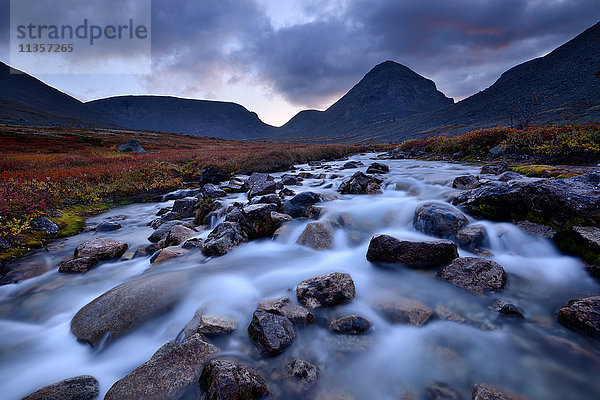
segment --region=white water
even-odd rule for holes
[[[450,185],[454,177],[468,173],[477,174],[480,168],[449,163],[408,160],[385,160],[392,172],[384,175],[383,196],[346,195],[343,199],[320,204],[327,210],[323,218],[334,220],[342,213],[353,216],[357,226],[352,235],[337,227],[335,249],[317,252],[294,243],[308,220],[294,220],[290,234],[276,241],[262,240],[244,244],[225,256],[207,261],[199,252],[159,265],[155,271],[192,270],[192,280],[186,296],[174,311],[147,324],[98,351],[77,342],[69,330],[70,319],[84,305],[111,288],[145,272],[150,266],[149,257],[105,263],[82,275],[66,275],[53,271],[19,284],[0,287],[0,398],[17,399],[44,386],[72,376],[88,374],[99,379],[102,397],[113,383],[147,360],[162,344],[175,337],[200,306],[208,312],[239,318],[239,330],[229,337],[215,342],[225,353],[253,362],[260,359],[245,330],[259,300],[285,296],[295,299],[294,287],[306,278],[334,271],[350,273],[355,283],[357,295],[354,301],[334,309],[318,311],[318,322],[313,328],[299,329],[297,341],[280,356],[253,364],[270,380],[286,361],[298,357],[318,365],[322,373],[317,391],[335,387],[359,399],[398,399],[406,389],[420,395],[429,380],[444,381],[468,399],[473,382],[494,383],[536,399],[600,399],[600,345],[595,340],[566,329],[556,322],[555,312],[570,299],[599,293],[600,286],[587,275],[580,260],[561,254],[550,241],[527,234],[512,224],[482,221],[489,233],[488,249],[508,273],[508,285],[502,292],[482,299],[435,278],[435,271],[415,271],[404,268],[380,269],[364,259],[370,237],[377,232],[408,239],[432,239],[412,229],[413,210],[424,200],[444,200],[455,191]],[[56,265],[71,255],[76,244],[97,236],[126,241],[130,247],[126,256],[145,244],[152,230],[147,225],[159,209],[173,202],[124,206],[90,219],[90,224],[118,215],[127,215],[120,230],[101,234],[83,233],[53,245],[51,251],[40,251],[22,262]],[[421,327],[390,324],[379,315],[373,306],[380,298],[395,294],[420,300],[433,309],[441,304],[474,322],[470,325],[436,319]],[[347,352],[339,337],[326,331],[328,319],[352,313],[364,316],[374,324],[369,335],[354,338],[363,351]],[[289,187],[296,191],[335,192],[335,188],[357,170],[336,170],[343,162],[334,162],[329,170],[318,168],[311,172],[338,173],[342,178],[326,179],[325,185],[311,187],[322,180],[305,180],[302,187]],[[523,310],[527,321],[503,320],[489,307],[498,299],[508,300]],[[587,350],[587,357],[554,344],[557,336]],[[365,162],[364,171],[371,155],[351,157]],[[234,195],[228,201],[244,200],[245,195]],[[461,249],[460,256],[473,256]],[[197,236],[206,237],[208,230]]]

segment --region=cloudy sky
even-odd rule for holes
[[[353,86],[375,65],[386,60],[394,60],[435,81],[439,89],[448,96],[459,100],[488,87],[508,68],[532,58],[544,55],[600,20],[600,0],[250,0],[152,0],[152,67],[150,75],[36,75],[39,79],[84,101],[113,95],[130,94],[157,94],[237,102],[254,111],[267,123],[281,125],[302,108],[325,109]],[[0,60],[9,64],[9,0],[0,0],[0,14],[3,29],[0,35]]]

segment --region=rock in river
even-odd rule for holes
[[[330,323],[330,329],[335,332],[339,333],[348,334],[361,334],[367,332],[371,327],[370,321],[363,317],[355,315],[350,315],[335,319]]]
[[[528,400],[527,398],[521,395],[512,392],[502,388],[484,383],[480,383],[474,385],[472,389],[472,400]]]
[[[319,371],[318,367],[306,361],[299,359],[293,359],[285,365],[285,374],[287,379],[286,382],[288,387],[295,393],[307,393],[317,383],[319,376]]]
[[[502,289],[506,283],[507,278],[504,269],[500,265],[493,261],[480,258],[468,257],[458,258],[438,272],[438,276],[444,280],[469,291],[472,293],[482,295],[488,292],[493,292]]]
[[[385,319],[392,323],[401,323],[416,326],[422,326],[430,320],[433,314],[432,310],[420,301],[412,299],[396,296],[379,300],[376,305],[376,309],[383,315]]]
[[[205,394],[205,400],[256,400],[261,399],[268,395],[269,391],[266,383],[263,377],[245,365],[231,360],[214,359],[210,361],[204,366],[200,379],[200,387]]]
[[[81,258],[86,257],[93,258],[97,260],[107,260],[122,256],[128,247],[127,243],[108,239],[100,239],[96,238],[82,243],[76,247],[74,254],[75,258]]]
[[[320,197],[317,193],[311,192],[303,192],[298,194],[289,200],[284,202],[281,208],[281,212],[282,212],[296,218],[304,216],[308,208],[313,205],[321,201]]]
[[[464,190],[467,189],[473,189],[479,186],[480,184],[479,180],[477,176],[470,175],[466,175],[464,176],[460,176],[455,178],[452,185],[453,188]]]
[[[487,238],[487,232],[484,226],[480,224],[473,224],[475,225],[470,225],[460,230],[456,235],[456,239],[461,248],[472,251],[479,247],[483,245]]]
[[[317,250],[324,250],[333,248],[334,234],[333,226],[327,221],[309,222],[306,227],[298,239],[297,243],[311,248]]]
[[[237,319],[218,315],[202,315],[200,318],[197,329],[198,333],[209,335],[218,335],[230,333],[236,330],[238,325]]]
[[[293,323],[287,317],[262,310],[255,310],[252,320],[248,328],[248,332],[251,338],[258,347],[266,354],[272,356],[279,354],[285,350],[296,338],[296,332]]]
[[[468,220],[464,215],[449,204],[438,202],[426,202],[416,208],[413,221],[413,226],[419,231],[428,235],[444,238],[452,238],[463,228],[469,224]]]
[[[381,184],[382,180],[378,178],[371,176],[366,175],[359,171],[352,175],[350,179],[342,183],[339,188],[338,191],[343,194],[367,194],[368,191],[374,194],[376,193],[378,188],[380,189],[379,184]]]
[[[127,333],[151,319],[168,311],[174,307],[185,293],[188,281],[188,272],[170,272],[165,274],[144,275],[119,285],[90,302],[76,313],[71,322],[71,331],[79,341],[95,346],[101,343],[108,334],[114,339]]]
[[[99,395],[99,384],[96,378],[92,376],[85,375],[67,379],[43,388],[21,399],[22,400],[47,400],[51,399],[70,400],[93,400]]]
[[[334,272],[302,281],[296,288],[297,297],[299,302],[308,308],[326,307],[343,303],[352,300],[355,296],[355,288],[354,283],[349,274]]]
[[[105,396],[105,400],[148,400],[179,399],[191,392],[197,392],[198,381],[201,375],[203,366],[218,351],[216,347],[202,340],[200,336],[196,334],[182,343],[156,355],[113,385]]]
[[[584,332],[596,338],[600,338],[600,296],[594,296],[580,299],[572,300],[565,306],[560,309],[558,313],[558,321],[568,328]]]
[[[421,242],[402,240],[386,235],[376,235],[371,239],[366,256],[367,260],[371,262],[386,263],[396,263],[405,264],[411,267],[420,268],[433,268],[448,264],[458,256],[456,243],[448,240],[444,240]]]
[[[257,309],[285,316],[297,325],[309,325],[313,323],[314,315],[305,308],[294,303],[292,303],[290,299],[286,297],[276,299],[261,301],[258,306]]]
[[[197,202],[198,204],[198,199],[194,197],[184,197],[186,198],[174,200],[174,202],[172,211],[180,215],[181,217],[186,218],[193,217],[195,213],[195,209]]]
[[[227,253],[237,245],[248,240],[248,238],[238,223],[225,221],[216,226],[210,234],[209,234],[202,247],[202,253],[207,256],[221,256]]]

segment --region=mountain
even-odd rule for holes
[[[12,68],[0,61],[0,123],[18,125],[46,126],[69,125],[92,125],[100,127],[117,127],[118,125],[108,117],[76,99],[60,91],[21,71]]]
[[[437,90],[434,82],[393,61],[386,61],[376,66],[356,85],[339,100],[325,111],[308,110],[300,112],[280,129],[287,135],[320,136],[354,134],[370,126],[393,123],[397,120],[421,113],[436,110],[454,103],[453,99],[447,98],[444,94]]]
[[[121,125],[134,129],[181,133],[204,136],[232,139],[265,138],[273,135],[275,128],[262,122],[255,113],[249,111],[241,105],[235,103],[201,100],[195,100],[164,96],[119,96],[92,101],[85,104],[91,108],[106,115]]]

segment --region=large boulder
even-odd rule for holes
[[[484,226],[480,224],[476,224],[474,225],[470,225],[458,231],[456,235],[456,239],[460,247],[467,250],[472,251],[478,248],[484,244],[487,239],[487,232]]]
[[[261,399],[269,394],[268,387],[263,377],[245,365],[229,360],[215,359],[210,361],[204,366],[200,379],[200,387],[205,395],[206,400],[256,400]]]
[[[155,230],[148,238],[149,242],[156,243],[166,238],[173,227],[177,225],[181,225],[181,221],[169,221],[162,224],[158,227]]]
[[[326,221],[309,222],[298,239],[297,243],[316,250],[324,250],[333,248],[334,236],[334,232],[333,227],[330,222]]]
[[[248,327],[248,332],[251,338],[258,347],[266,354],[272,356],[282,353],[296,338],[296,332],[293,323],[286,317],[278,314],[272,313],[262,310],[256,310],[253,315],[252,321]]]
[[[237,208],[233,208],[227,215],[225,220],[231,222],[238,223],[246,234],[250,240],[265,237],[270,237],[281,225],[281,220],[277,218],[278,216],[272,214],[277,210],[277,206],[273,204],[252,204],[241,209]]]
[[[98,260],[106,260],[120,257],[124,254],[128,247],[127,243],[108,239],[102,239],[96,238],[84,242],[77,246],[74,252],[75,258],[89,257]]]
[[[166,239],[166,246],[175,246],[179,245],[198,233],[194,230],[182,225],[175,225],[170,229]]]
[[[126,334],[142,324],[172,309],[179,301],[185,293],[188,282],[188,272],[171,272],[166,274],[145,275],[128,281],[117,286],[93,300],[77,312],[71,322],[71,331],[79,341],[94,346],[98,345],[110,336],[114,339]]]
[[[563,232],[558,236],[563,250],[576,254],[585,259],[588,263],[593,264],[600,265],[600,228],[596,227],[589,227],[575,226]]]
[[[314,319],[314,315],[305,308],[294,303],[292,303],[290,299],[286,297],[275,299],[261,301],[258,305],[257,309],[281,315],[286,317],[297,325],[309,325],[313,323]]]
[[[392,323],[398,323],[407,324],[415,326],[421,326],[428,322],[433,317],[433,311],[423,303],[417,300],[397,296],[393,296],[384,299],[380,299],[376,304],[375,307],[383,316],[387,320]]]
[[[379,163],[375,162],[371,164],[370,164],[366,171],[367,174],[377,174],[388,173],[390,170],[389,166]]]
[[[580,299],[572,300],[565,306],[560,309],[558,313],[558,320],[560,323],[568,328],[584,332],[596,338],[600,338],[600,296],[594,296]]]
[[[299,302],[308,308],[327,307],[347,302],[351,300],[355,297],[355,288],[353,280],[349,274],[336,272],[310,278],[301,282],[296,289],[297,298]]]
[[[472,391],[472,400],[528,400],[528,398],[505,389],[500,387],[484,383],[478,383],[473,386]]]
[[[85,375],[67,379],[62,381],[45,387],[20,399],[23,400],[47,400],[51,399],[70,400],[93,400],[99,395],[99,382],[92,376]]]
[[[377,194],[378,189],[381,190],[379,185],[382,183],[382,180],[376,177],[366,175],[359,171],[354,173],[351,178],[341,184],[338,190],[341,194]]]
[[[52,221],[48,218],[44,216],[38,216],[32,220],[30,224],[33,229],[45,232],[49,234],[57,234],[60,228]]]
[[[203,186],[202,191],[202,196],[206,199],[223,197],[227,196],[227,193],[222,189],[214,184],[208,183]]]
[[[448,264],[454,259],[458,257],[457,247],[454,242],[447,240],[429,241],[421,242],[402,240],[386,235],[376,235],[371,239],[366,256],[368,261],[376,263],[392,263],[405,264],[408,266],[416,268],[433,268]]]
[[[132,139],[127,142],[122,144],[117,148],[118,152],[133,152],[146,153],[146,151],[136,139]]]
[[[202,246],[202,253],[207,256],[222,256],[230,251],[239,244],[248,240],[248,237],[241,227],[239,223],[225,221],[216,226],[207,237]]]
[[[493,261],[480,258],[468,257],[458,258],[438,272],[438,276],[442,279],[475,294],[483,295],[489,292],[495,292],[500,290],[505,286],[507,278],[505,271],[500,265]]]
[[[114,383],[105,396],[105,400],[154,400],[187,398],[191,394],[198,392],[198,381],[201,375],[204,364],[219,351],[216,347],[202,340],[201,336],[197,334],[180,344],[160,351],[148,361],[137,368],[125,377]]]
[[[461,176],[457,177],[453,180],[452,187],[454,188],[463,190],[468,189],[473,189],[479,186],[480,184],[479,180],[477,176],[469,175],[464,175],[466,176]]]
[[[454,238],[457,233],[469,223],[467,219],[464,215],[449,204],[438,202],[426,202],[416,208],[413,221],[414,228],[419,231],[428,235],[444,238]]]
[[[271,175],[263,173],[258,173],[254,172],[256,173],[251,174],[248,180],[244,183],[244,187],[249,191],[248,196],[249,200],[254,197],[259,196],[275,193],[277,188],[277,184],[275,183],[274,179]]]
[[[298,194],[292,198],[286,201],[282,204],[281,211],[282,212],[291,216],[294,218],[305,216],[307,209],[311,206],[321,201],[319,194],[312,192],[303,192]]]
[[[172,211],[180,215],[181,217],[186,218],[193,217],[195,214],[195,209],[198,199],[194,197],[184,197],[186,198],[174,200],[174,202]]]

